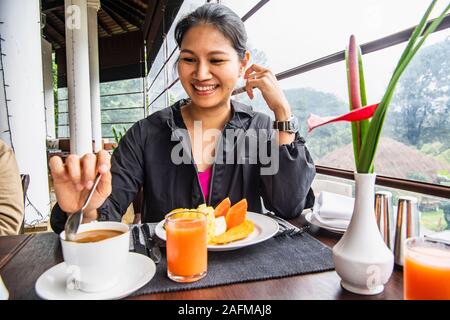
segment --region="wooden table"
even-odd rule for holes
[[[272,300],[279,299],[317,299],[338,300],[357,299],[376,300],[383,299],[394,300],[403,299],[403,281],[402,270],[395,269],[383,293],[373,296],[363,296],[350,293],[341,288],[340,279],[335,271],[295,276],[277,279],[220,286],[209,288],[175,292],[146,295],[134,297],[128,299],[211,299],[229,299],[233,300],[262,299]],[[10,299],[38,299],[34,289],[35,282],[42,273],[53,266],[63,261],[61,247],[57,235],[40,234],[27,235],[0,237],[0,274],[10,293]],[[340,236],[324,230],[312,229],[310,233],[330,248],[339,240]],[[306,223],[302,216],[290,222],[300,226]]]

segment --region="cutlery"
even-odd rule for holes
[[[300,228],[297,228],[297,230],[290,228],[288,228],[284,230],[279,231],[274,237],[277,238],[286,235],[290,237],[294,237],[300,235],[301,235],[311,227],[308,225]]]
[[[133,239],[134,249],[135,252],[140,254],[147,255],[147,253],[144,245],[142,243],[141,245],[140,238],[139,228],[138,226],[134,226],[132,230],[132,235]]]
[[[81,223],[83,218],[83,211],[87,206],[100,180],[101,176],[101,174],[97,174],[94,184],[88,195],[88,196],[84,204],[80,210],[76,212],[69,216],[69,217],[65,224],[65,237],[67,241],[74,241],[76,237],[76,234]]]
[[[144,238],[146,245],[148,253],[148,256],[157,264],[160,262],[161,258],[161,252],[156,240],[154,237],[155,236],[154,231],[150,230],[150,228],[147,224],[143,224],[142,227]]]
[[[296,226],[282,218],[278,216],[277,216],[272,212],[267,212],[262,214],[270,217],[275,220],[281,225],[287,229],[292,229],[299,232],[300,228]]]

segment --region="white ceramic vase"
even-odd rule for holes
[[[333,247],[333,259],[336,271],[341,278],[341,284],[344,289],[357,294],[368,295],[373,295],[381,293],[384,289],[384,285],[389,279],[392,273],[394,260],[393,254],[389,249],[384,242],[376,222],[374,210],[374,200],[375,182],[376,174],[365,174],[355,173],[356,190],[355,199],[355,203],[351,221],[345,233],[337,244]]]

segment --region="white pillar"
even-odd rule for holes
[[[88,27],[89,49],[89,59],[90,81],[90,96],[91,106],[92,128],[92,137],[94,141],[94,152],[97,152],[102,149],[102,138],[101,117],[100,94],[99,65],[98,42],[97,12],[100,8],[100,0],[87,0],[88,20]]]
[[[56,139],[54,108],[53,82],[52,65],[52,47],[51,43],[46,40],[42,38],[42,53],[43,75],[43,80],[44,100],[46,120],[46,130],[47,138],[52,139]]]
[[[20,173],[30,174],[30,183],[27,194],[29,201],[25,209],[25,221],[29,223],[44,220],[50,214],[50,208],[46,148],[46,136],[41,45],[40,12],[40,1],[30,1],[0,0],[0,36],[3,40],[1,44],[3,72],[5,87],[1,86],[0,90],[4,90],[7,100],[0,104],[4,108],[8,108],[9,116],[9,126],[11,130],[11,139],[17,160]],[[3,118],[5,113],[3,108],[0,113]]]
[[[89,57],[88,34],[87,11],[87,0],[65,0],[66,34],[66,47],[68,100],[71,153],[81,155],[92,152],[92,138],[90,96]]]

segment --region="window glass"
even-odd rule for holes
[[[100,95],[111,94],[115,94],[135,92],[142,92],[143,88],[143,83],[142,78],[137,78],[133,79],[123,80],[108,82],[100,83]]]
[[[135,93],[131,94],[111,95],[101,96],[101,109],[110,109],[133,108],[143,108],[143,93]]]
[[[249,45],[265,52],[268,60],[268,65],[277,73],[345,49],[350,35],[354,33],[357,41],[361,44],[378,39],[414,26],[418,23],[429,4],[430,0],[399,0],[395,1],[385,0],[371,0],[363,1],[355,0],[337,1],[329,0],[307,1],[285,0],[283,1],[270,1],[246,22],[246,27],[249,38]],[[436,17],[448,3],[438,2],[431,16]]]
[[[236,14],[242,18],[245,14],[249,12],[260,0],[248,0],[244,1],[240,0],[222,0],[221,3],[227,6],[233,10]],[[255,15],[258,14],[257,12]]]

